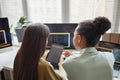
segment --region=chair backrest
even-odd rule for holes
[[[102,36],[102,41],[110,42],[113,43],[120,44],[120,33],[107,33]]]
[[[118,48],[116,49],[120,49],[120,33],[107,33],[103,35],[102,38],[96,46],[98,49],[99,50],[112,51],[112,50]]]
[[[8,67],[3,67],[3,72],[4,80],[13,80],[13,69]]]

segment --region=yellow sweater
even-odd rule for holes
[[[44,59],[40,59],[39,65],[38,68],[38,74],[39,80],[63,80],[63,79],[60,75],[55,72],[52,66],[53,65],[51,65],[46,61]]]

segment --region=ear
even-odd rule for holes
[[[78,44],[80,44],[82,39],[82,36],[80,35],[78,35]]]

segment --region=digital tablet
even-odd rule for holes
[[[50,49],[50,51],[47,56],[46,59],[48,61],[52,64],[54,68],[58,68],[58,64],[62,53],[64,48],[63,47],[63,46],[55,44],[53,44]]]

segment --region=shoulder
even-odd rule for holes
[[[111,65],[109,66],[113,67],[115,60],[114,56],[112,52],[99,52],[99,55],[103,57],[105,60],[106,58],[106,61]]]
[[[100,55],[105,58],[109,60],[115,60],[114,56],[112,52],[99,52],[99,56]]]
[[[37,65],[41,68],[46,68],[51,66],[50,63],[45,60],[46,59],[41,58],[39,62],[39,65]]]
[[[38,70],[40,74],[45,74],[47,71],[47,73],[54,70],[53,69],[53,68],[51,64],[44,59],[40,59],[38,66]]]

